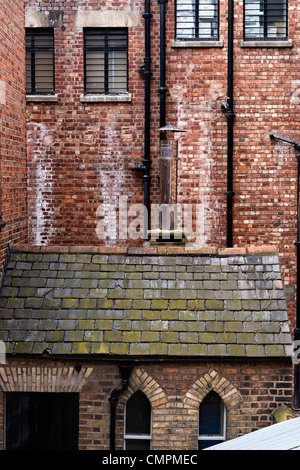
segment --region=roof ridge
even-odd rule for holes
[[[16,244],[11,247],[11,252],[48,253],[73,253],[117,254],[138,255],[178,255],[191,255],[220,256],[233,256],[238,255],[243,256],[277,254],[277,247],[272,245],[263,245],[225,248],[219,247],[193,247],[187,246],[183,247],[171,246],[159,246],[129,247],[118,246],[114,247],[96,246],[66,246],[54,245],[42,246],[26,244]]]

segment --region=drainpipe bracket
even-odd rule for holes
[[[148,12],[146,12],[141,16],[145,19],[151,19],[153,17],[152,13]]]

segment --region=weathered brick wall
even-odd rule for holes
[[[284,363],[268,362],[261,364],[254,362],[215,363],[211,362],[168,362],[137,363],[132,373],[128,389],[121,395],[117,406],[116,439],[117,450],[123,448],[124,410],[127,399],[138,389],[143,390],[152,405],[152,450],[197,450],[198,428],[198,411],[201,400],[212,388],[223,398],[227,409],[227,439],[233,438],[274,423],[272,412],[281,405],[292,406],[292,377],[289,366]],[[108,399],[113,389],[122,383],[116,363],[100,362],[81,362],[83,369],[78,378],[78,373],[73,371],[75,363],[45,360],[22,363],[10,360],[8,366],[4,367],[6,373],[0,372],[1,387],[11,391],[26,391],[26,384],[24,378],[26,374],[21,368],[26,368],[28,378],[27,391],[39,391],[39,387],[45,390],[59,391],[56,385],[63,374],[69,379],[61,383],[65,390],[80,391],[79,442],[80,449],[84,450],[88,449],[109,450],[110,420],[110,405]],[[4,414],[0,405],[0,427],[1,445],[4,446],[2,439],[4,435]],[[3,403],[3,395],[0,391],[0,403]]]
[[[24,19],[24,4],[22,0],[11,1],[7,0],[0,0],[0,140],[1,168],[0,209],[6,225],[0,234],[0,261],[1,265],[9,242],[27,242],[27,210],[26,206],[27,198],[27,173],[25,131],[25,62],[24,39],[25,30]]]
[[[118,449],[123,449],[124,409],[127,400],[136,389],[141,389],[147,396],[152,406],[152,450],[196,450],[198,445],[198,410],[201,400],[212,387],[224,398],[227,408],[227,439],[233,438],[273,423],[272,412],[281,405],[292,406],[292,374],[288,364],[268,362],[262,365],[250,362],[232,363],[196,363],[190,362],[177,363],[167,362],[162,364],[137,364],[132,374],[129,389],[120,396],[117,412],[116,445]],[[83,390],[81,402],[80,435],[82,449],[94,448],[107,450],[109,445],[109,404],[107,399],[114,387],[121,384],[116,366],[102,364],[99,368],[95,368]],[[103,389],[100,384],[100,376],[105,377]],[[231,392],[226,399],[225,395],[227,391]]]
[[[143,203],[143,184],[140,176],[129,169],[143,160],[144,118],[144,80],[137,71],[144,62],[144,5],[142,1],[134,5],[129,1],[111,2],[80,0],[73,2],[61,0],[55,3],[55,10],[63,11],[63,25],[55,28],[55,59],[57,103],[28,103],[27,110],[29,173],[29,206],[30,242],[40,244],[114,245],[142,243],[143,237],[137,240],[99,240],[96,231],[98,221],[97,210],[100,204],[112,203],[118,205],[120,196],[127,197],[128,206],[134,203]],[[278,246],[284,283],[288,288],[288,299],[290,311],[294,310],[296,215],[296,161],[293,147],[272,142],[269,137],[270,132],[296,140],[299,129],[299,81],[297,77],[298,50],[299,46],[297,1],[289,0],[289,36],[293,47],[242,47],[243,29],[243,1],[235,1],[234,38],[234,198],[233,243],[239,246],[271,243]],[[197,240],[200,245],[226,246],[226,210],[227,120],[221,105],[227,97],[227,2],[220,2],[220,37],[224,47],[174,47],[174,0],[169,0],[167,6],[166,75],[168,91],[167,96],[167,122],[184,128],[187,132],[180,137],[180,157],[178,190],[179,202],[197,204],[200,216],[197,231]],[[132,96],[131,102],[117,103],[80,103],[80,96],[83,92],[83,29],[75,24],[77,12],[93,10],[127,11],[138,15],[139,24],[129,28],[129,91]],[[157,183],[159,138],[157,130],[159,118],[159,5],[153,1],[151,25],[152,68],[151,93],[151,156],[152,160],[151,203],[158,203]],[[26,12],[52,10],[52,3],[39,0],[26,0]]]

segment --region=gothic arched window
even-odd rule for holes
[[[126,404],[124,430],[124,448],[127,450],[150,450],[151,446],[151,405],[144,393],[138,390],[129,399]]]
[[[225,440],[226,426],[226,408],[220,396],[216,392],[212,391],[205,396],[200,405],[199,410],[199,450],[206,448],[219,443]]]

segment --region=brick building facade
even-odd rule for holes
[[[0,106],[0,128],[1,138],[0,142],[1,162],[1,188],[0,192],[1,204],[1,216],[5,225],[1,233],[0,258],[2,263],[9,242],[22,243],[27,242],[27,175],[25,101],[25,61],[24,38],[24,28],[25,14],[22,2],[15,2],[12,6],[8,1],[1,1],[0,14],[1,24],[0,31],[1,51]]]
[[[8,251],[1,291],[1,338],[6,346],[7,363],[0,368],[1,446],[14,448],[10,407],[20,407],[22,399],[34,400],[33,392],[74,395],[78,405],[74,440],[81,449],[122,449],[135,433],[126,434],[126,406],[139,389],[151,404],[151,430],[143,436],[154,450],[196,450],[200,442],[199,407],[212,389],[221,398],[224,430],[221,437],[229,439],[272,423],[275,408],[294,405],[293,367],[291,359],[292,335],[296,322],[296,274],[297,162],[293,146],[270,138],[271,133],[297,141],[298,125],[298,13],[296,1],[268,2],[276,10],[274,22],[256,1],[234,1],[232,57],[230,53],[230,2],[206,1],[194,2],[202,13],[203,22],[191,27],[191,1],[148,2],[53,1],[25,0],[25,15],[20,1],[18,28],[26,27],[26,45],[16,32],[17,56],[23,64],[12,86],[18,93],[20,108],[14,106],[24,136],[26,91],[27,160],[23,136],[15,154],[12,145],[6,147],[18,160],[8,178],[2,175],[2,211],[4,220],[11,221],[2,232],[3,246],[14,240]],[[167,123],[186,132],[176,135],[179,153],[177,191],[177,204],[188,205],[197,216],[191,229],[194,234],[187,246],[144,244],[144,232],[136,226],[138,206],[144,205],[147,179],[141,165],[150,170],[150,204],[160,204],[160,136],[157,129]],[[228,196],[229,123],[233,124],[233,193]],[[233,196],[232,243],[228,243],[228,199]],[[11,111],[4,72],[2,107]],[[230,63],[233,71],[233,97],[228,101]],[[147,54],[147,23],[150,28],[150,58]],[[123,368],[130,363],[130,375],[124,383]],[[146,115],[148,82],[150,92],[149,121]],[[13,127],[2,125],[2,141]],[[160,43],[165,23],[165,49]],[[151,164],[145,160],[147,142]],[[14,20],[14,11],[4,25]],[[234,118],[228,111],[233,102]],[[2,169],[6,161],[1,150]],[[8,42],[8,51],[16,51]],[[12,63],[7,70],[12,75]]]

